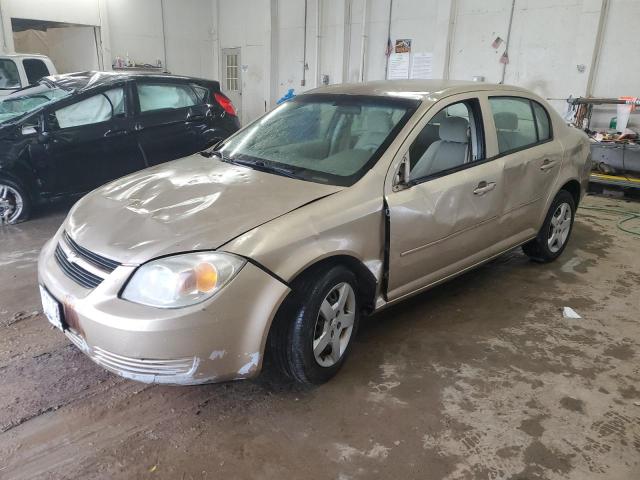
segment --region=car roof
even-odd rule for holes
[[[314,89],[304,93],[303,95],[318,94],[333,94],[362,95],[406,98],[434,102],[451,95],[476,91],[513,91],[530,93],[526,90],[517,86],[479,82],[452,80],[435,80],[386,80],[357,83],[335,84]]]
[[[9,54],[2,53],[1,55],[0,53],[0,58],[32,58],[49,59],[49,57],[45,55],[39,54],[31,54],[11,53],[7,53]]]
[[[167,74],[157,73],[119,72],[86,71],[73,73],[56,75],[45,77],[45,79],[55,83],[64,88],[71,89],[78,92],[101,86],[106,86],[133,78],[142,79],[160,80],[175,79],[216,84],[219,89],[219,83],[216,81],[183,76],[179,76]]]

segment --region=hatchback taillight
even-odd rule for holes
[[[234,116],[237,116],[237,113],[230,99],[221,93],[215,91],[214,97],[217,102],[225,111],[227,113]]]

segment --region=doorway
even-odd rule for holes
[[[240,48],[222,48],[222,76],[221,87],[224,94],[231,100],[237,111],[240,119],[242,122],[242,88]]]

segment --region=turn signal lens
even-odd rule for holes
[[[196,287],[198,291],[203,293],[207,293],[211,291],[216,287],[217,283],[218,276],[217,271],[215,267],[209,263],[201,263],[195,267],[196,279]]]

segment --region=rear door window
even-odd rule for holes
[[[538,139],[535,122],[530,100],[518,97],[491,97],[489,100],[491,107],[497,134],[499,153],[505,153],[511,151],[520,149],[537,143]]]
[[[187,108],[202,103],[195,91],[189,85],[179,84],[160,83],[156,84],[150,83],[140,83],[137,87],[140,109],[142,113],[162,110]]]
[[[9,59],[0,59],[0,89],[16,89],[21,87],[20,77],[18,71],[17,66],[13,60]]]
[[[46,65],[42,60],[38,59],[23,59],[23,65],[29,84],[31,85],[36,83],[44,77],[49,75],[48,69]]]

